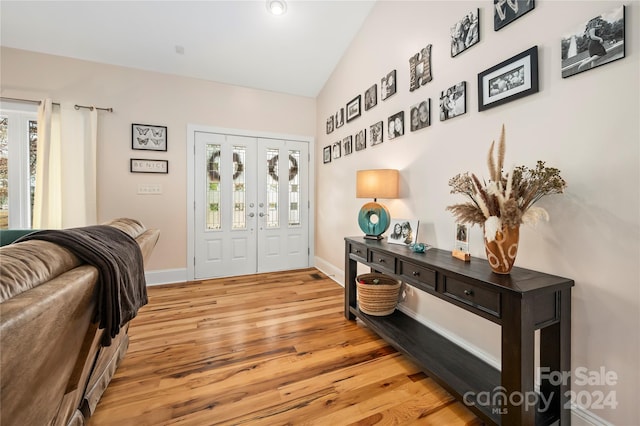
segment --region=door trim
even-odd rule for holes
[[[195,278],[195,237],[194,233],[195,221],[194,215],[195,203],[195,132],[201,132],[218,133],[222,134],[260,138],[286,140],[306,142],[309,146],[309,186],[308,190],[309,198],[309,221],[308,234],[309,248],[308,267],[312,267],[315,256],[315,156],[315,139],[311,136],[305,136],[228,128],[217,127],[188,123],[187,128],[186,158],[187,162],[187,203],[186,207],[187,215],[187,280],[192,282]]]

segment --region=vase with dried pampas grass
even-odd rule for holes
[[[449,180],[452,194],[462,194],[471,201],[448,206],[447,210],[452,211],[458,222],[481,225],[484,229],[485,247],[488,261],[494,272],[505,274],[510,272],[516,257],[519,239],[519,227],[521,223],[535,225],[540,219],[549,220],[547,210],[533,205],[545,195],[562,193],[567,186],[558,169],[546,166],[545,161],[538,161],[535,167],[531,168],[524,166],[513,167],[508,173],[504,174],[505,140],[505,128],[503,124],[497,150],[494,154],[495,140],[491,145],[488,156],[489,179],[481,181],[475,174],[459,174]]]

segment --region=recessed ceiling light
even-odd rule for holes
[[[282,15],[286,13],[287,7],[285,0],[267,0],[266,3],[267,10],[274,15],[279,16],[277,15]]]

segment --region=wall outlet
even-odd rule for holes
[[[142,195],[157,195],[162,194],[162,185],[160,184],[139,184],[137,190],[137,194]]]

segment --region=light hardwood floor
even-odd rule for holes
[[[360,323],[348,321],[343,317],[343,288],[317,270],[312,269],[220,279],[149,288],[149,302],[132,322],[129,329],[130,345],[127,353],[89,422],[89,426],[118,425],[294,425],[482,425],[470,411],[409,361]]]

